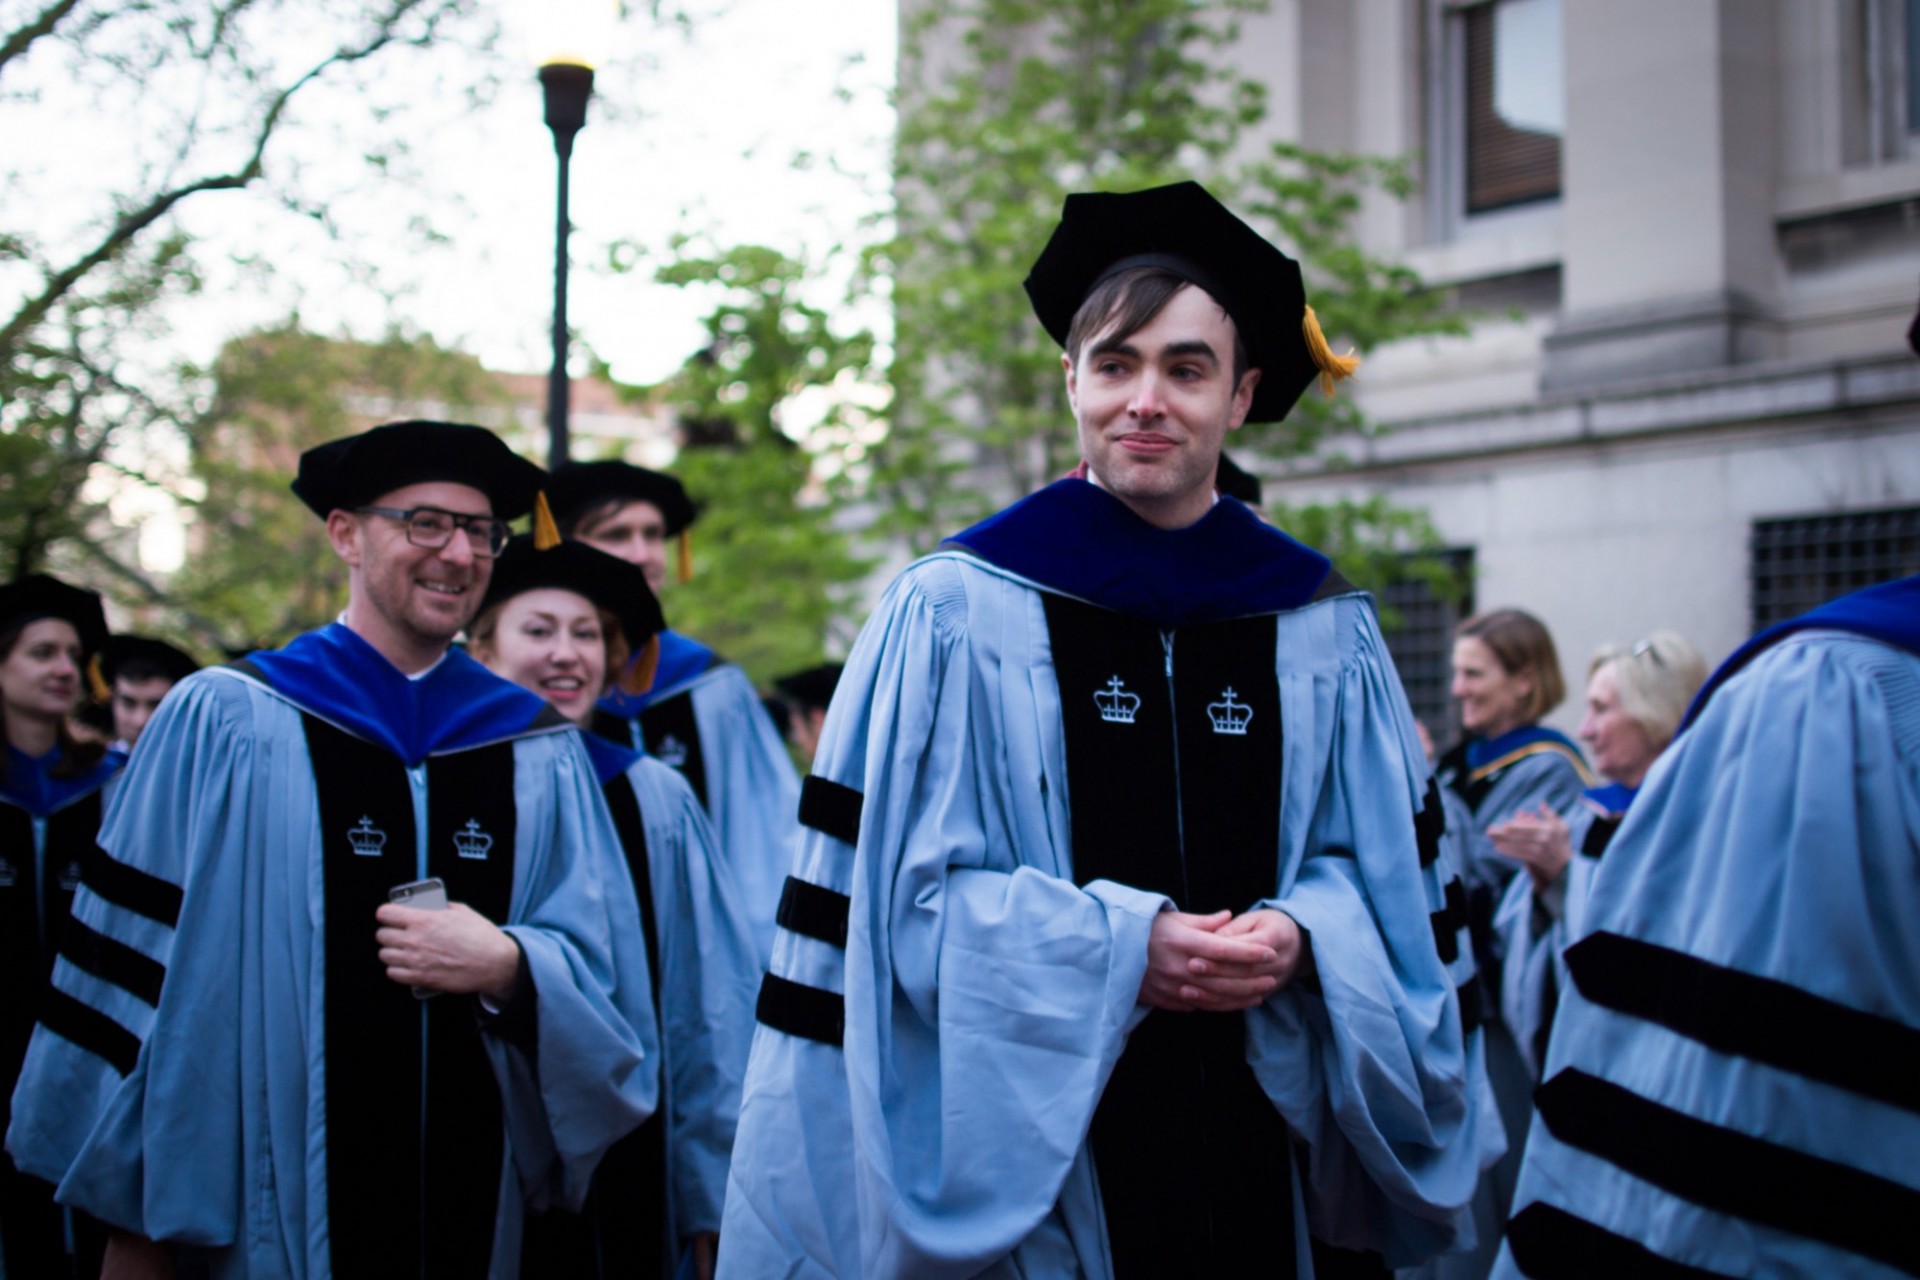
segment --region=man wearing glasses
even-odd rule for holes
[[[21,1166],[58,1184],[58,1198],[119,1228],[108,1258],[121,1275],[515,1275],[523,1205],[578,1207],[600,1153],[653,1110],[658,1040],[644,950],[611,923],[636,917],[614,833],[579,735],[544,703],[449,647],[479,606],[511,519],[534,507],[545,474],[478,426],[404,421],[329,443],[303,454],[294,490],[323,520],[349,575],[349,599],[338,621],[282,648],[188,678],[165,702],[105,821],[25,1073],[7,1144]]]

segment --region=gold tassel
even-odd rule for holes
[[[636,696],[647,692],[652,686],[656,675],[660,649],[659,637],[656,633],[627,665],[616,683],[623,693]]]
[[[548,550],[560,545],[562,539],[543,490],[536,494],[533,512],[532,530],[535,549],[541,551]]]
[[[111,703],[111,690],[104,678],[99,654],[94,654],[88,660],[86,666],[86,676],[91,694],[95,702],[103,705]]]
[[[693,575],[693,565],[690,544],[690,530],[684,530],[679,537],[678,564],[677,576],[679,583],[684,584],[690,582]]]
[[[1302,329],[1305,341],[1313,361],[1320,370],[1318,380],[1324,395],[1331,399],[1335,393],[1335,383],[1354,376],[1361,361],[1357,354],[1336,355],[1331,349],[1321,329],[1313,308],[1308,304],[1304,309]]]

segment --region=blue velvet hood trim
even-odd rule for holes
[[[1734,653],[1705,683],[1689,708],[1678,732],[1683,732],[1697,718],[1714,692],[1757,656],[1791,634],[1812,629],[1840,630],[1874,639],[1920,655],[1920,574],[1855,592],[1759,633]]]
[[[124,766],[128,758],[124,752],[110,750],[91,768],[80,774],[64,777],[53,775],[50,770],[59,764],[64,754],[59,748],[43,757],[31,756],[7,745],[7,770],[0,784],[0,800],[25,810],[33,817],[44,817],[99,789]]]
[[[413,767],[432,755],[446,754],[513,738],[553,726],[558,714],[536,695],[496,675],[461,650],[453,648],[429,674],[412,681],[355,632],[335,622],[297,638],[282,649],[252,654],[246,661],[280,696],[351,734],[382,746]]]
[[[658,697],[672,693],[682,685],[712,667],[718,659],[715,652],[706,645],[669,629],[658,633],[659,654],[654,681],[646,693],[635,695],[624,694],[616,687],[598,702],[599,709],[628,720],[636,718]]]
[[[634,764],[643,758],[642,753],[617,743],[589,730],[581,730],[583,742],[594,767],[597,779],[603,787],[614,778],[623,774]]]
[[[1586,790],[1583,794],[1586,801],[1602,813],[1612,815],[1625,814],[1639,790],[1617,782]]]
[[[1563,733],[1543,725],[1535,724],[1518,727],[1491,739],[1474,739],[1469,742],[1465,753],[1469,769],[1478,769],[1514,751],[1543,742],[1555,744],[1563,748],[1576,759],[1584,759],[1579,747]]]
[[[1049,589],[1165,628],[1287,611],[1310,602],[1332,570],[1329,559],[1264,523],[1239,501],[1223,497],[1196,524],[1168,531],[1148,524],[1117,498],[1084,479],[1069,478],[1055,483],[953,537],[948,543]]]

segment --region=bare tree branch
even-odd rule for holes
[[[79,0],[55,0],[29,22],[9,33],[0,45],[0,72],[14,60],[22,56],[36,41],[52,33],[79,5]]]
[[[41,292],[22,306],[0,331],[0,364],[11,360],[20,337],[46,317],[52,308],[86,276],[119,253],[132,240],[183,201],[203,192],[244,189],[263,173],[265,153],[291,101],[303,89],[331,68],[362,61],[398,40],[397,24],[428,0],[400,0],[382,20],[371,39],[356,47],[342,48],[313,66],[274,96],[254,136],[253,147],[245,163],[226,173],[208,176],[155,195],[143,205],[122,215],[91,250],[50,276]]]

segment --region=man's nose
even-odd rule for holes
[[[1128,405],[1129,413],[1134,417],[1152,419],[1164,416],[1165,404],[1163,394],[1163,381],[1154,370],[1146,370],[1138,378]]]

